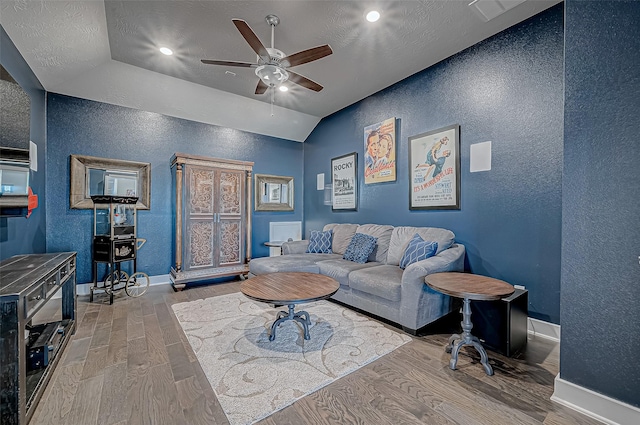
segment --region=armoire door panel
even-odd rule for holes
[[[197,220],[191,219],[187,227],[188,243],[185,247],[187,251],[187,261],[188,269],[207,267],[215,267],[215,258],[213,248],[215,241],[215,223],[211,220]]]
[[[206,169],[194,167],[189,167],[187,171],[188,184],[186,185],[188,192],[188,199],[187,208],[188,214],[212,214],[216,212],[214,203],[215,171],[210,169]]]
[[[219,243],[217,247],[217,254],[220,266],[235,264],[240,264],[243,258],[242,245],[243,228],[241,219],[234,220],[232,219],[221,219],[219,226]]]
[[[222,214],[236,214],[240,215],[242,213],[243,197],[242,189],[243,181],[243,174],[236,171],[228,171],[224,170],[220,172],[220,181],[218,186],[220,190],[219,197],[220,206],[219,211]]]

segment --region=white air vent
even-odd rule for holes
[[[483,20],[488,21],[502,14],[508,10],[524,2],[526,0],[474,0],[469,5],[472,9],[476,11]]]

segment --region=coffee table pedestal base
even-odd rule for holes
[[[288,312],[282,311],[278,312],[277,317],[272,325],[269,340],[272,341],[276,338],[276,330],[279,325],[284,322],[290,320],[294,320],[302,324],[304,332],[304,340],[310,340],[309,327],[311,324],[310,320],[309,313],[305,311],[294,312],[295,304],[288,304]]]
[[[479,353],[481,357],[481,363],[487,375],[491,376],[494,372],[488,362],[488,356],[486,351],[477,337],[471,334],[471,330],[473,327],[471,320],[471,311],[470,304],[471,300],[468,298],[464,298],[463,303],[463,320],[461,324],[463,330],[462,335],[455,334],[450,337],[446,350],[447,353],[451,353],[450,365],[450,369],[455,370],[460,349],[466,345],[472,345]]]

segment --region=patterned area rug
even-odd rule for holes
[[[277,308],[250,300],[240,293],[226,295],[173,305],[173,309],[231,425],[250,424],[262,419],[382,356],[412,340],[409,336],[387,328],[369,318],[327,301],[323,301],[296,306],[296,310],[306,310],[311,317],[310,340],[304,340],[301,325],[293,321],[284,322],[279,326],[275,341],[269,341],[269,330],[277,312],[287,307]]]

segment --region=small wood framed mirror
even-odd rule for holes
[[[293,177],[280,176],[260,174],[255,174],[255,211],[294,211],[293,199],[294,195],[294,186]]]

